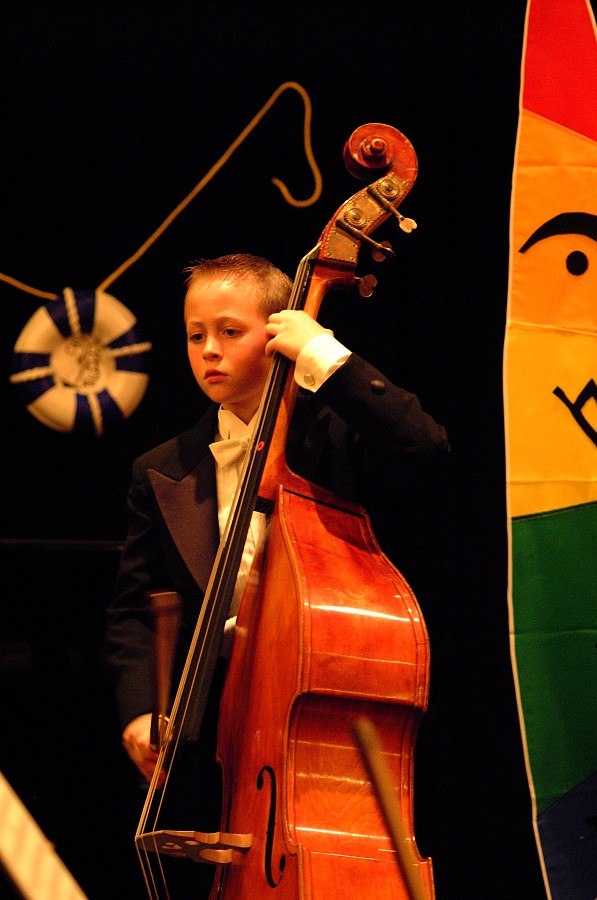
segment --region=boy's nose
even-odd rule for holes
[[[219,344],[217,340],[212,337],[208,337],[205,341],[203,349],[203,356],[206,358],[211,358],[221,356]]]

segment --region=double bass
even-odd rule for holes
[[[281,900],[329,900],[336,897],[430,900],[434,895],[432,861],[419,855],[414,834],[413,787],[414,746],[421,717],[427,706],[429,683],[429,642],[421,611],[409,584],[379,548],[365,510],[296,475],[286,463],[285,448],[296,391],[290,361],[277,354],[265,389],[229,521],[223,536],[172,709],[156,711],[160,723],[158,763],[135,839],[150,897],[170,897],[160,862],[170,856],[216,867],[211,900],[275,897]],[[376,279],[355,275],[360,246],[368,244],[376,261],[393,256],[392,246],[371,236],[392,215],[405,233],[417,226],[397,210],[418,175],[416,153],[407,138],[391,126],[375,123],[357,128],[343,148],[347,171],[364,180],[374,179],[340,206],[314,247],[299,264],[289,305],[316,317],[328,291],[358,288],[363,296],[371,295]],[[221,831],[201,832],[201,808],[191,830],[180,830],[163,816],[164,799],[176,758],[199,734],[250,520],[256,508],[267,512],[266,538],[258,548],[241,605],[221,702],[218,733],[218,757],[224,777]]]

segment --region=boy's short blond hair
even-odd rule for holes
[[[185,283],[188,288],[199,279],[215,279],[219,277],[240,283],[250,281],[254,283],[256,291],[256,303],[258,311],[267,319],[271,314],[287,308],[292,288],[292,282],[289,277],[265,258],[249,254],[230,254],[213,259],[198,259],[183,271],[187,274]]]

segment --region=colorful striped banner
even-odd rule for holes
[[[509,598],[512,655],[537,839],[548,895],[555,900],[596,900],[597,891],[597,41],[594,15],[588,0],[529,0],[526,15],[519,125],[513,180],[510,246],[510,276],[504,359],[504,391],[510,575]]]

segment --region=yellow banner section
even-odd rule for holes
[[[597,279],[597,217],[590,212],[597,194],[597,145],[593,141],[523,109],[521,115],[514,181],[508,322],[509,334],[506,346],[504,372],[505,385],[509,516],[517,517],[597,500]],[[545,164],[545,160],[564,159],[562,164]]]

